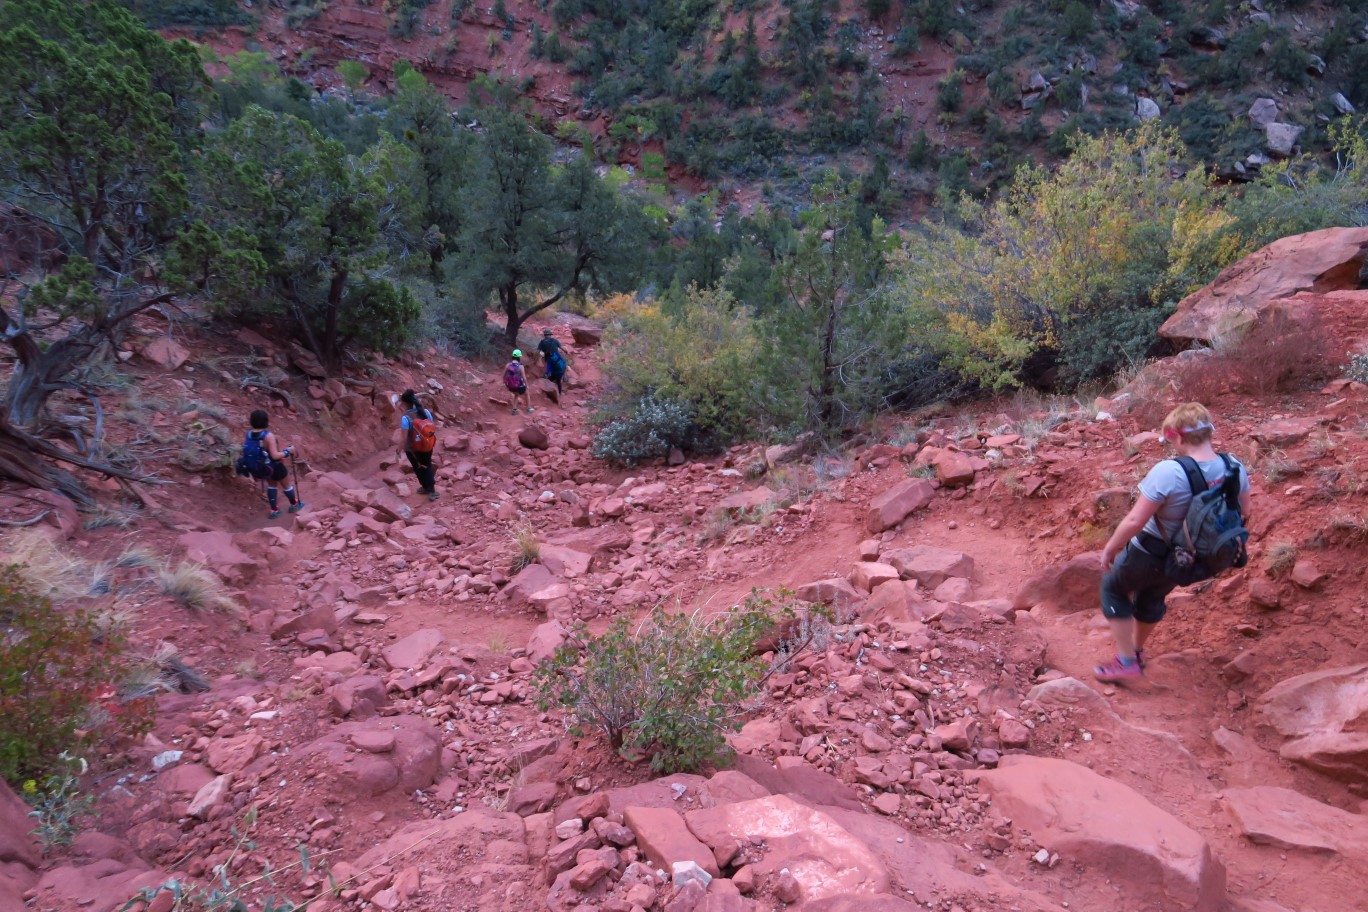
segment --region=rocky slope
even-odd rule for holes
[[[1123,409],[1141,394],[1171,401],[1173,392],[1141,384],[1097,408],[991,403],[981,411],[900,427],[842,457],[806,457],[789,447],[739,448],[718,458],[613,471],[587,454],[586,403],[603,381],[593,327],[564,314],[547,322],[568,345],[575,368],[564,409],[542,394],[533,416],[510,416],[495,366],[466,364],[431,351],[340,380],[257,333],[220,334],[209,324],[145,324],[126,366],[137,382],[114,433],[146,444],[158,433],[184,448],[159,467],[176,484],[144,491],[149,505],[120,526],[55,511],[42,523],[55,548],[93,560],[137,544],[205,563],[239,594],[240,615],[196,614],[155,595],[138,603],[138,640],[169,645],[212,682],[208,692],[162,696],[155,731],[84,782],[98,809],[72,847],[40,858],[17,799],[0,788],[0,907],[104,912],[173,877],[213,882],[219,869],[254,905],[282,895],[316,910],[860,910],[1229,909],[1268,912],[1354,908],[1368,867],[1368,773],[1362,731],[1368,700],[1362,591],[1368,459],[1363,387],[1347,382],[1259,399],[1216,391],[1219,441],[1254,469],[1253,559],[1248,569],[1173,596],[1144,681],[1128,688],[1095,685],[1089,671],[1109,646],[1096,606],[1097,546],[1127,505],[1134,483],[1163,452],[1154,434]],[[787,587],[838,612],[831,636],[768,681],[732,742],[735,763],[709,774],[654,777],[537,707],[532,671],[576,619],[596,623],[655,602],[714,611],[757,587]],[[1197,339],[1239,307],[1257,310],[1278,294],[1322,315],[1332,330],[1334,364],[1368,344],[1358,279],[1368,234],[1348,231],[1277,244],[1182,306],[1173,324]],[[204,464],[218,426],[236,430],[254,407],[272,408],[278,433],[304,451],[306,512],[268,522],[255,490]],[[429,504],[394,460],[392,390],[429,390],[441,428],[437,502]],[[513,529],[528,524],[542,543],[539,561],[512,575]],[[1270,576],[1267,558],[1285,544],[1296,559]],[[166,892],[133,907],[167,912],[174,898]],[[1171,381],[1174,363],[1157,365],[1143,382]],[[7,518],[32,509],[9,491]],[[1308,268],[1305,251],[1340,251]]]

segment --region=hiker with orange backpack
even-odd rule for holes
[[[1101,608],[1114,636],[1116,657],[1093,670],[1097,680],[1110,683],[1144,676],[1146,641],[1166,612],[1165,598],[1174,588],[1198,582],[1245,565],[1250,482],[1248,472],[1236,457],[1215,451],[1211,443],[1215,425],[1209,411],[1199,403],[1188,403],[1171,410],[1160,428],[1164,441],[1174,447],[1179,456],[1158,462],[1139,484],[1139,498],[1115,530],[1102,551]]]
[[[430,501],[436,501],[440,496],[435,489],[435,472],[432,463],[436,440],[436,430],[431,411],[422,406],[415,392],[408,388],[399,398],[408,409],[401,418],[401,429],[403,436],[403,450],[420,485],[419,493],[426,494]]]
[[[526,375],[524,368],[521,362],[522,354],[521,350],[515,349],[512,353],[512,360],[505,366],[503,378],[506,387],[513,395],[513,404],[512,415],[518,415],[517,405],[520,397],[527,412],[531,413],[535,410],[530,404]]]

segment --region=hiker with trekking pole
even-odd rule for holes
[[[237,474],[255,479],[266,486],[266,496],[270,509],[268,519],[278,518],[281,514],[278,503],[278,483],[291,477],[291,470],[294,466],[294,446],[281,447],[277,438],[268,428],[269,416],[265,410],[254,410],[249,417],[250,429],[246,434],[240,456],[236,463]],[[297,513],[306,506],[297,493],[297,473],[284,492],[290,504],[289,513]],[[290,468],[285,465],[287,456],[290,460]]]

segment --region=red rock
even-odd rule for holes
[[[1289,678],[1272,687],[1259,701],[1259,707],[1270,724],[1287,739],[1279,751],[1283,758],[1300,763],[1341,781],[1368,783],[1368,663],[1353,666],[1315,671]]]
[[[1319,587],[1328,578],[1328,574],[1322,571],[1311,561],[1307,559],[1298,559],[1291,572],[1290,577],[1294,584],[1304,589],[1313,589]]]
[[[561,792],[553,782],[528,782],[527,785],[516,786],[509,793],[509,811],[523,818],[548,811],[553,807]]]
[[[187,532],[177,539],[178,544],[184,549],[189,560],[203,565],[232,585],[246,585],[256,578],[260,565],[237,546],[232,535],[224,531]]]
[[[1282,607],[1282,599],[1280,587],[1275,582],[1264,579],[1255,579],[1250,586],[1249,595],[1251,603],[1259,607],[1269,609],[1277,609]]]
[[[217,773],[226,774],[241,772],[261,753],[265,746],[263,737],[253,731],[235,737],[227,738],[215,738],[210,742],[206,755],[206,764]]]
[[[960,752],[966,752],[972,749],[978,737],[978,723],[970,717],[959,717],[952,722],[935,728],[935,734],[940,738],[945,749]]]
[[[602,336],[602,331],[599,327],[589,326],[575,326],[570,329],[575,345],[588,347],[600,344]]]
[[[343,722],[321,738],[297,748],[292,752],[299,759],[311,759],[333,788],[353,791],[364,797],[372,797],[396,788],[406,792],[429,788],[441,772],[441,733],[423,717],[402,714],[389,717]],[[385,732],[394,739],[392,751],[381,754],[359,753],[352,747],[354,735],[362,732]]]
[[[716,509],[732,513],[759,509],[778,498],[776,493],[768,487],[761,486],[754,489],[733,494],[719,501],[716,505]]]
[[[1159,330],[1160,335],[1183,348],[1197,342],[1209,342],[1221,331],[1229,331],[1229,327],[1253,323],[1280,300],[1304,291],[1326,292],[1357,289],[1368,245],[1368,228],[1333,228],[1282,238],[1224,269],[1210,284],[1181,300],[1175,313]]]
[[[874,624],[886,621],[890,623],[901,624],[914,623],[924,616],[926,605],[925,600],[918,594],[918,585],[914,582],[890,581],[876,588],[869,599],[861,608],[860,615],[865,621]]]
[[[626,502],[622,498],[616,497],[612,497],[604,500],[600,506],[600,512],[605,516],[612,518],[622,517],[626,510]]]
[[[709,847],[729,842],[765,844],[767,850],[763,859],[754,865],[756,874],[772,885],[787,869],[804,901],[811,902],[842,894],[875,895],[886,893],[891,885],[888,872],[868,848],[824,812],[801,805],[784,795],[773,796],[714,808],[689,811],[685,816],[690,830]]]
[[[1015,719],[1004,719],[999,723],[998,730],[999,739],[1004,747],[1013,748],[1024,748],[1030,743],[1031,731],[1026,725]]]
[[[385,731],[364,730],[351,733],[350,742],[358,749],[369,754],[380,754],[392,752],[396,742],[393,733]]]
[[[537,562],[526,566],[511,579],[501,592],[500,597],[512,607],[529,607],[537,595],[555,586],[560,582],[547,567]]]
[[[882,556],[884,561],[896,568],[903,578],[915,579],[922,588],[934,589],[951,577],[970,579],[974,574],[974,559],[963,553],[929,546],[916,546],[908,549],[899,549],[887,552]]]
[[[1099,606],[1099,592],[1102,575],[1100,551],[1090,551],[1075,557],[1066,562],[1049,567],[1029,579],[1013,600],[1015,610],[1027,610],[1039,604],[1050,604],[1065,611],[1094,610]]]
[[[524,447],[530,450],[545,450],[549,448],[549,437],[541,427],[529,425],[520,429],[517,436],[518,442]]]
[[[973,596],[973,583],[967,579],[956,577],[948,578],[933,590],[932,599],[942,602],[967,603]]]
[[[539,549],[538,562],[545,566],[554,576],[573,579],[584,576],[589,571],[593,556],[587,553],[551,543],[541,543]]]
[[[670,870],[676,861],[694,861],[711,876],[717,877],[720,873],[711,850],[692,835],[683,818],[673,810],[662,808],[628,807],[623,814],[623,824],[635,833],[639,845],[648,859],[665,870]]]
[[[975,463],[965,454],[952,451],[947,451],[936,460],[935,465],[937,478],[943,486],[948,488],[961,487],[972,484],[975,478],[976,468]]]
[[[1194,912],[1220,912],[1226,908],[1225,870],[1204,838],[1168,813],[1156,807],[1135,791],[1069,761],[1017,755],[999,769],[970,771],[964,774],[979,783],[980,790],[992,796],[994,812],[1011,819],[1014,825],[1030,832],[1036,843],[1074,863],[1085,865],[1124,887],[1137,901],[1159,890],[1167,904]]]
[[[990,436],[984,441],[986,446],[990,448],[998,449],[1018,443],[1022,439],[1020,434],[1007,434],[1003,435],[996,435]]]
[[[703,884],[697,881],[688,881],[679,888],[675,894],[664,905],[663,912],[698,912],[705,900],[706,888]]]
[[[187,814],[192,817],[206,818],[211,811],[225,802],[231,789],[232,776],[224,774],[219,776],[207,783],[198,791],[190,802]]]
[[[896,815],[901,809],[901,799],[899,795],[889,792],[884,792],[877,796],[871,803],[873,807],[881,813],[890,816]]]
[[[875,588],[889,581],[899,579],[899,571],[889,564],[865,561],[861,561],[854,564],[848,577],[854,587],[866,593],[872,592]]]
[[[1249,435],[1266,448],[1287,448],[1302,443],[1319,425],[1322,419],[1312,416],[1304,416],[1272,420],[1250,431]]]
[[[582,892],[586,892],[606,876],[612,869],[612,865],[599,858],[594,858],[584,864],[579,865],[571,871],[570,884],[573,888]]]
[[[156,337],[144,345],[139,352],[143,358],[166,370],[176,370],[183,366],[190,358],[192,352],[168,336],[163,335]]]
[[[1228,789],[1222,793],[1225,803],[1243,834],[1254,843],[1284,849],[1341,854],[1353,858],[1363,858],[1368,851],[1368,817],[1348,812],[1288,789],[1268,786]]]
[[[777,769],[762,758],[746,755],[738,755],[734,760],[734,768],[774,795],[786,794],[799,796],[811,804],[860,811],[865,810],[856,793],[850,786],[828,773],[800,760],[795,764],[783,769]]]
[[[551,658],[557,649],[566,642],[568,632],[559,621],[550,621],[540,625],[535,628],[526,648],[528,659],[538,664]]]
[[[413,671],[425,664],[442,644],[444,640],[442,633],[435,628],[426,628],[418,631],[386,647],[382,653],[385,663],[390,669],[398,671],[403,670]]]
[[[799,600],[829,605],[841,616],[853,610],[863,599],[863,595],[859,592],[845,579],[834,578],[818,580],[803,584],[795,588],[795,595]]]
[[[39,865],[41,858],[38,844],[30,835],[35,823],[28,815],[30,808],[14,792],[4,780],[0,780],[0,865],[15,863],[33,869]]]
[[[342,718],[350,716],[359,719],[370,718],[389,702],[382,679],[374,675],[359,675],[343,680],[329,689],[330,705],[333,713]]]
[[[869,532],[877,534],[894,527],[913,512],[926,506],[934,497],[934,488],[929,480],[920,478],[909,478],[871,500],[866,523]]]

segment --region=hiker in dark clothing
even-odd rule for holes
[[[553,336],[551,328],[543,329],[543,337],[537,348],[544,365],[546,378],[552,381],[557,386],[557,402],[563,406],[563,379],[568,368],[568,364],[561,350],[561,343]]]
[[[247,433],[237,467],[238,473],[267,482],[266,492],[270,509],[269,518],[273,519],[282,515],[278,505],[278,483],[289,478],[289,471],[284,459],[293,455],[293,447],[281,447],[277,438],[268,428],[269,416],[265,410],[254,410],[249,419],[251,429]],[[284,492],[290,504],[289,512],[297,513],[306,506],[296,495],[294,485],[289,485]]]
[[[419,493],[424,494],[431,500],[437,500],[440,495],[435,491],[435,470],[432,463],[435,438],[432,413],[422,406],[413,389],[407,389],[399,399],[408,409],[401,418],[401,432],[403,436],[403,450],[420,485]]]

